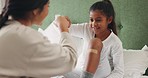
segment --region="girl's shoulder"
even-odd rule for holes
[[[113,46],[117,46],[122,45],[122,43],[118,36],[116,35],[112,32],[111,33],[108,37],[108,38],[103,41],[103,44],[107,46],[108,45]]]

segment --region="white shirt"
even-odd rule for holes
[[[95,75],[94,73],[94,78],[123,78],[124,72],[123,54],[123,51],[122,44],[119,38],[112,32],[111,33],[102,43],[103,43],[103,47],[101,52],[100,63],[97,69]],[[75,36],[82,38],[83,38],[84,42],[84,47],[82,53],[79,58],[78,61],[76,68],[76,70],[82,69],[84,65],[84,62],[86,58],[85,56],[86,56],[87,49],[89,41],[93,38],[94,38],[94,34],[95,35],[90,27],[88,23],[85,23],[81,24],[73,24],[70,28],[70,33]]]
[[[17,76],[25,76],[43,78],[48,78],[51,76],[53,76],[63,74],[70,71],[75,67],[77,59],[76,53],[76,49],[71,39],[71,37],[68,32],[67,34],[66,32],[61,33],[61,37],[60,40],[61,46],[60,44],[56,44],[50,43],[50,41],[40,33],[29,27],[25,26],[20,23],[16,21],[12,21],[8,23],[9,25],[4,27],[1,29],[0,30],[0,75]]]

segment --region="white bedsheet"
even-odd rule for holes
[[[139,78],[148,78],[148,76],[142,76]]]

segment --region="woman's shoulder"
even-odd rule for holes
[[[23,40],[29,40],[27,39],[32,40],[32,39],[35,40],[40,39],[42,37],[41,33],[40,33],[34,29],[30,28],[32,27],[25,26],[16,21],[12,21],[10,22],[9,22],[7,26],[2,29],[3,32],[5,32],[4,34],[5,36],[7,33],[8,38],[10,36],[13,36]]]

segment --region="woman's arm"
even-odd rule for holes
[[[28,66],[27,64],[28,72],[28,73],[32,73],[30,75],[34,77],[35,76],[52,76],[59,75],[72,71],[72,68],[73,70],[75,66],[77,61],[77,54],[76,49],[71,38],[70,34],[65,32],[61,34],[61,39],[60,43],[62,44],[52,44],[48,42],[50,41],[42,39],[30,40],[31,42],[32,40],[32,44],[31,44],[27,46],[31,46],[33,47],[28,47],[28,52],[34,52],[32,56],[30,58]],[[34,38],[36,38],[35,36]]]
[[[27,68],[28,68],[27,73],[29,72],[30,76],[33,77],[40,77],[53,76],[62,74],[66,73],[70,71],[72,71],[72,68],[73,70],[75,66],[77,61],[77,57],[76,48],[72,40],[72,38],[70,34],[68,32],[68,26],[71,24],[64,18],[66,17],[60,16],[62,17],[58,17],[57,21],[56,19],[57,24],[59,27],[61,33],[61,37],[60,44],[52,44],[41,35],[37,34],[36,31],[33,35],[32,33],[33,36],[30,35],[29,38],[31,38],[27,40],[30,40],[25,42],[28,43],[28,50],[30,53],[34,53],[29,57]]]

